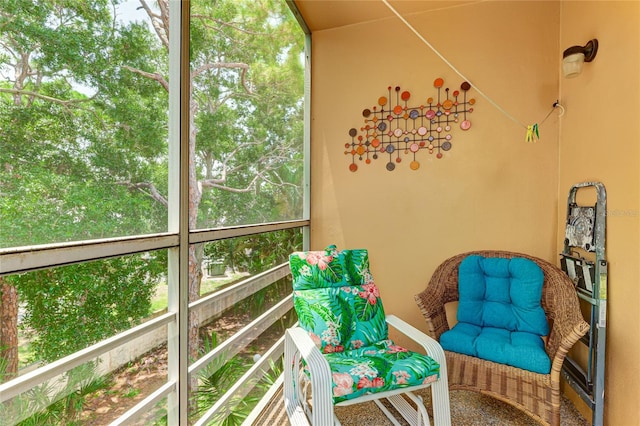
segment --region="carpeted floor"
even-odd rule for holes
[[[454,390],[450,392],[451,419],[454,426],[488,426],[492,425],[527,426],[540,425],[527,415],[506,403],[475,392]],[[392,425],[375,405],[373,402],[346,407],[336,407],[335,412],[343,426],[353,426],[370,425],[381,426]],[[589,424],[575,408],[568,399],[562,396],[561,407],[561,426],[588,426]],[[431,417],[429,388],[415,393],[422,396],[428,411]],[[433,417],[430,422],[433,426]]]
[[[473,392],[456,390],[450,392],[451,421],[453,426],[538,426],[539,424],[519,410],[503,402],[490,397]],[[343,426],[381,426],[392,425],[373,402],[335,408],[336,414]],[[256,426],[283,426],[289,424],[284,408],[282,392],[282,386],[278,391],[269,404],[252,424]],[[568,399],[563,396],[561,402],[561,426],[588,426],[589,424],[580,414]],[[422,396],[430,416],[432,415],[430,404],[430,388],[415,393]],[[430,422],[433,426],[433,417]]]

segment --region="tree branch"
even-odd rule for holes
[[[129,181],[122,182],[115,182],[119,185],[124,185],[131,189],[139,191],[162,204],[163,206],[168,207],[168,201],[157,189],[152,183],[146,182],[133,183]]]
[[[211,29],[217,32],[222,30],[212,25],[210,25],[206,22],[213,22],[218,24],[222,27],[228,27],[233,29],[239,32],[249,35],[259,36],[260,35],[265,36],[270,34],[265,33],[253,31],[249,31],[240,27],[239,24],[232,22],[227,22],[220,19],[214,18],[208,16],[197,14],[192,14],[191,17],[193,19],[199,19],[202,23],[205,28]]]
[[[60,99],[51,97],[34,92],[30,91],[10,88],[0,88],[0,92],[8,93],[16,95],[21,95],[38,98],[44,100],[58,104],[66,107],[70,107],[72,105],[91,101],[93,98],[81,99],[64,100]]]
[[[154,80],[160,83],[164,89],[168,92],[169,90],[169,85],[162,75],[158,73],[152,73],[144,71],[125,65],[124,68],[132,72]]]
[[[241,69],[241,83],[245,90],[249,94],[253,94],[247,83],[246,78],[246,73],[249,68],[249,65],[245,63],[235,62],[228,63],[222,62],[218,62],[216,63],[207,63],[196,69],[192,73],[192,78],[197,77],[204,72],[213,69],[219,69],[223,68],[234,69]]]
[[[224,182],[217,179],[213,179],[203,180],[199,183],[202,187],[213,188],[221,189],[229,192],[238,193],[244,193],[252,191],[255,189],[255,185],[257,181],[260,176],[259,172],[249,183],[245,188],[236,188],[227,186],[222,184]]]
[[[158,7],[160,8],[161,14],[160,15],[153,13],[153,12],[145,0],[139,0],[142,6],[151,20],[152,25],[158,37],[161,41],[165,48],[169,49],[169,16],[168,18],[169,9],[168,2],[165,0],[158,1]]]

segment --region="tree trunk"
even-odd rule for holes
[[[4,375],[4,382],[16,376],[18,371],[18,297],[16,288],[8,283],[0,276],[0,290],[1,294],[0,313],[0,358],[6,363]],[[3,376],[2,371],[0,371],[0,377]]]
[[[190,125],[189,139],[189,230],[197,229],[197,217],[202,195],[198,183],[196,168],[196,138],[197,130],[195,124],[195,118],[197,110],[197,103],[191,98],[190,105],[189,127]],[[197,249],[195,245],[190,245],[189,250],[189,303],[199,299],[202,274],[202,248]],[[195,312],[190,312],[189,317],[189,349],[190,357],[194,360],[198,358],[198,354],[200,343],[199,334],[200,322]]]
[[[193,245],[189,247],[189,301],[192,302],[199,298],[201,278],[202,277],[201,258],[203,257],[197,255],[203,250],[196,250],[196,247]],[[200,324],[200,320],[196,312],[197,311],[189,310],[189,355],[192,360],[196,360],[198,357],[200,342],[199,334]]]
[[[201,193],[196,171],[196,152],[195,150],[197,130],[194,122],[197,109],[197,103],[191,98],[190,105],[189,127],[190,125],[189,139],[189,230],[197,229],[197,222],[198,210],[201,199]],[[202,273],[202,261],[203,249],[201,245],[189,245],[188,267],[189,273],[188,284],[189,302],[195,301],[199,298],[201,285]],[[188,340],[189,356],[192,362],[199,358],[200,340],[199,334],[200,328],[200,320],[196,312],[189,310]],[[188,388],[189,402],[188,412],[192,413],[197,407],[197,403],[194,399],[194,392],[198,387],[198,379],[196,375],[190,377]]]

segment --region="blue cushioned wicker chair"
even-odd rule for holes
[[[566,354],[579,339],[588,332],[589,326],[583,319],[574,285],[567,274],[549,262],[529,255],[505,251],[484,250],[454,255],[436,268],[426,289],[414,297],[427,322],[427,332],[444,345],[447,360],[448,382],[451,390],[470,390],[494,397],[518,408],[540,423],[560,426],[560,384],[561,370]],[[459,302],[456,320],[461,320],[462,329],[449,323],[445,306],[453,302]],[[504,311],[505,307],[495,302],[507,294],[517,304]],[[507,328],[500,333],[486,333],[478,329],[479,322],[483,326]],[[510,289],[495,290],[506,284],[507,276]],[[486,291],[489,282],[497,288]],[[549,334],[545,341],[538,336]],[[490,301],[479,300],[489,295]],[[500,272],[500,266],[510,265]],[[522,315],[527,312],[528,320]],[[543,312],[546,319],[539,317]]]
[[[436,341],[398,318],[385,315],[378,289],[374,283],[369,267],[367,250],[337,250],[335,246],[330,246],[326,250],[294,253],[289,257],[292,274],[294,304],[300,325],[285,331],[285,362],[284,395],[286,410],[292,424],[305,424],[324,425],[340,424],[333,411],[334,405],[349,405],[373,400],[393,424],[399,424],[391,411],[396,411],[411,425],[430,425],[429,416],[421,399],[413,391],[431,386],[434,425],[450,425],[449,397],[444,351]],[[388,337],[388,324],[421,345],[426,353],[413,352],[394,344]],[[391,410],[380,401],[385,398],[396,410]]]

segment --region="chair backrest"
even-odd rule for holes
[[[510,259],[471,255],[462,260],[459,267],[459,300],[457,320],[481,327],[489,327],[503,329],[513,332],[526,332],[541,336],[547,336],[549,328],[541,302],[544,277],[542,270],[534,261],[520,257],[514,257]]]
[[[289,262],[293,279],[293,299],[300,326],[306,330],[323,353],[339,352],[368,346],[388,338],[388,330],[379,291],[374,282],[369,267],[368,253],[366,249],[346,250],[339,251],[333,244],[322,251],[295,252],[290,255]]]
[[[421,297],[427,293],[426,291],[416,296],[420,308],[423,312],[440,310],[442,320],[438,320],[434,325],[433,330],[428,330],[431,336],[438,339],[443,332],[449,329],[444,312],[444,305],[459,300],[458,285],[459,265],[469,255],[477,255],[510,259],[516,257],[526,258],[535,262],[543,270],[544,279],[541,303],[551,330],[546,346],[547,354],[553,359],[561,344],[561,338],[555,332],[554,322],[561,323],[570,330],[575,326],[583,328],[584,321],[581,315],[578,301],[573,283],[563,271],[549,262],[539,258],[522,253],[496,250],[480,250],[457,254],[447,259],[440,264],[433,273],[428,285],[432,296],[429,301]],[[433,298],[437,299],[437,306],[430,306]]]

